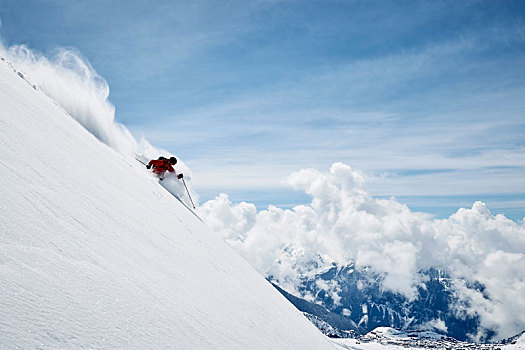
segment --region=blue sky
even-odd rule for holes
[[[50,1],[0,0],[0,36],[6,45],[23,44],[50,55],[55,47],[75,47],[107,81],[111,89],[110,100],[116,107],[116,118],[138,137],[145,136],[149,141],[178,155],[193,169],[197,190],[205,201],[224,191],[235,201],[250,201],[262,208],[271,203],[285,207],[309,200],[305,195],[286,188],[282,180],[290,173],[306,167],[327,170],[333,162],[342,161],[367,174],[371,193],[384,197],[394,196],[415,210],[424,210],[443,218],[478,199],[486,202],[491,210],[517,220],[525,217],[525,1],[137,1]]]

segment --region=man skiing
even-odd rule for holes
[[[172,167],[177,163],[177,159],[174,157],[167,159],[166,158],[161,156],[158,160],[150,160],[150,162],[146,166],[147,170],[153,167],[153,172],[159,176],[161,180],[164,178],[164,175],[166,171],[177,174],[176,173],[174,168]],[[177,175],[178,180],[183,178],[183,174],[182,173]]]

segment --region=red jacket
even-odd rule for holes
[[[175,170],[171,165],[167,159],[165,160],[150,160],[149,164],[148,165],[153,167],[153,172],[157,174],[161,175],[166,171],[173,172],[174,174]]]

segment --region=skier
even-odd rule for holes
[[[151,160],[145,168],[149,169],[153,166],[153,172],[159,176],[162,181],[163,178],[166,171],[176,174],[175,169],[172,167],[177,163],[177,159],[174,157],[167,159],[161,156],[156,160]],[[178,180],[183,178],[183,173],[177,175]]]
[[[151,160],[145,168],[150,169],[153,167],[153,172],[157,174],[162,181],[166,171],[176,174],[175,169],[172,167],[177,163],[177,159],[174,157],[169,158],[171,159],[167,159],[161,156],[156,160]],[[195,210],[195,206],[185,182],[183,178],[183,174],[181,173],[177,175],[178,179],[182,180],[188,194],[188,196],[193,207]],[[144,164],[140,159],[139,161]],[[179,198],[176,195],[174,196]]]

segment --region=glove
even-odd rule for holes
[[[178,179],[182,179],[183,178],[183,174],[182,173],[177,176]]]
[[[151,165],[149,164],[145,166],[147,167],[145,168],[150,169],[151,167]]]

